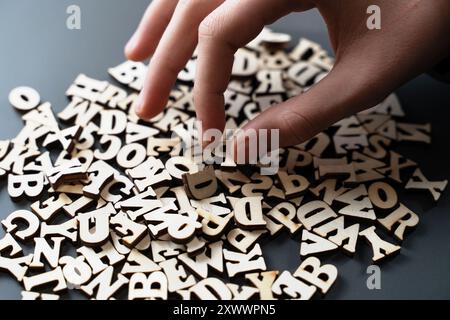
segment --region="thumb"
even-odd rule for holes
[[[261,129],[267,129],[269,133],[271,129],[279,129],[279,147],[285,147],[303,143],[339,120],[364,109],[375,105],[389,94],[389,88],[381,87],[379,82],[374,83],[374,77],[360,69],[356,70],[355,63],[342,63],[336,65],[326,77],[306,92],[270,108],[245,125],[240,135],[235,140],[235,151],[246,147],[247,136],[252,132],[257,132]]]

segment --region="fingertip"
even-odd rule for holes
[[[141,61],[145,60],[151,56],[154,52],[156,46],[150,43],[143,43],[139,41],[137,36],[133,35],[125,46],[124,48],[124,52],[125,56],[128,60],[135,61]]]
[[[143,51],[138,48],[131,45],[129,47],[128,44],[127,44],[124,49],[124,53],[127,60],[138,62],[138,61],[142,61],[146,59],[147,59],[147,55],[141,52]]]
[[[156,115],[148,110],[148,109],[145,108],[139,111],[136,111],[136,114],[141,120],[148,121],[155,117]]]
[[[148,121],[159,115],[164,109],[167,103],[167,100],[163,100],[159,99],[156,102],[155,100],[147,90],[143,90],[139,95],[136,101],[135,106],[135,112],[138,117],[143,120]]]
[[[127,59],[130,60],[136,61],[138,57],[136,53],[137,53],[136,47],[137,41],[137,36],[135,32],[130,39],[129,39],[124,48],[124,52]]]
[[[137,106],[135,110],[136,115],[141,119],[147,121],[151,119],[157,115],[149,108],[144,105],[143,105],[140,107]]]
[[[142,93],[140,93],[136,101],[135,108],[135,112],[138,117],[143,120],[149,120],[151,117],[150,112],[147,110],[150,109],[146,107],[145,99],[144,98]]]
[[[124,50],[124,54],[127,60],[132,61],[139,61],[136,58],[136,56],[132,48],[131,50],[129,47],[125,46]]]

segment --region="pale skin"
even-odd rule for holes
[[[336,55],[336,63],[329,75],[307,92],[268,109],[246,125],[243,129],[280,129],[280,146],[289,146],[304,142],[340,119],[375,105],[402,84],[431,68],[450,54],[450,43],[448,39],[450,28],[450,0],[235,0],[154,0],[147,10],[136,32],[125,47],[127,59],[138,61],[151,57],[145,84],[140,96],[136,112],[142,119],[149,119],[159,114],[166,106],[169,94],[176,80],[178,72],[182,70],[198,44],[198,59],[194,90],[194,96],[197,118],[202,121],[204,130],[211,128],[223,130],[225,123],[224,101],[223,94],[230,79],[234,53],[249,42],[260,33],[263,27],[292,12],[301,12],[317,7],[327,25],[331,43]],[[366,25],[367,7],[376,4],[382,9],[382,30],[369,30]]]

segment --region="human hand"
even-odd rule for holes
[[[138,102],[137,114],[144,119],[150,119],[162,111],[166,105],[173,85],[198,44],[198,58],[194,94],[197,116],[202,123],[204,130],[211,128],[223,130],[225,123],[225,117],[223,93],[226,89],[230,78],[234,53],[258,35],[264,26],[291,12],[303,11],[317,7],[327,24],[331,42],[336,55],[335,66],[327,76],[307,92],[268,109],[244,126],[244,134],[246,129],[280,129],[280,147],[302,143],[341,119],[376,104],[403,83],[430,68],[446,56],[450,49],[450,42],[445,40],[450,29],[450,2],[446,0],[434,0],[432,4],[424,0],[260,0],[153,0],[135,34],[127,45],[125,52],[129,60],[143,60],[152,56],[146,80]],[[382,13],[382,30],[370,30],[366,27],[367,7],[373,4],[379,5]]]

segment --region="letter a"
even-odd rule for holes
[[[75,5],[69,5],[71,6],[67,7],[66,13],[70,15],[69,16],[66,21],[66,25],[69,30],[80,30],[81,28],[81,10],[79,6]]]
[[[379,266],[375,265],[372,265],[367,268],[367,274],[371,274],[370,275],[367,279],[366,284],[368,289],[371,290],[377,289],[377,290],[381,289],[381,271]]]
[[[380,30],[381,28],[381,10],[379,6],[377,5],[370,5],[367,9],[367,14],[371,15],[368,17],[366,25],[369,30],[373,30],[375,29]]]

